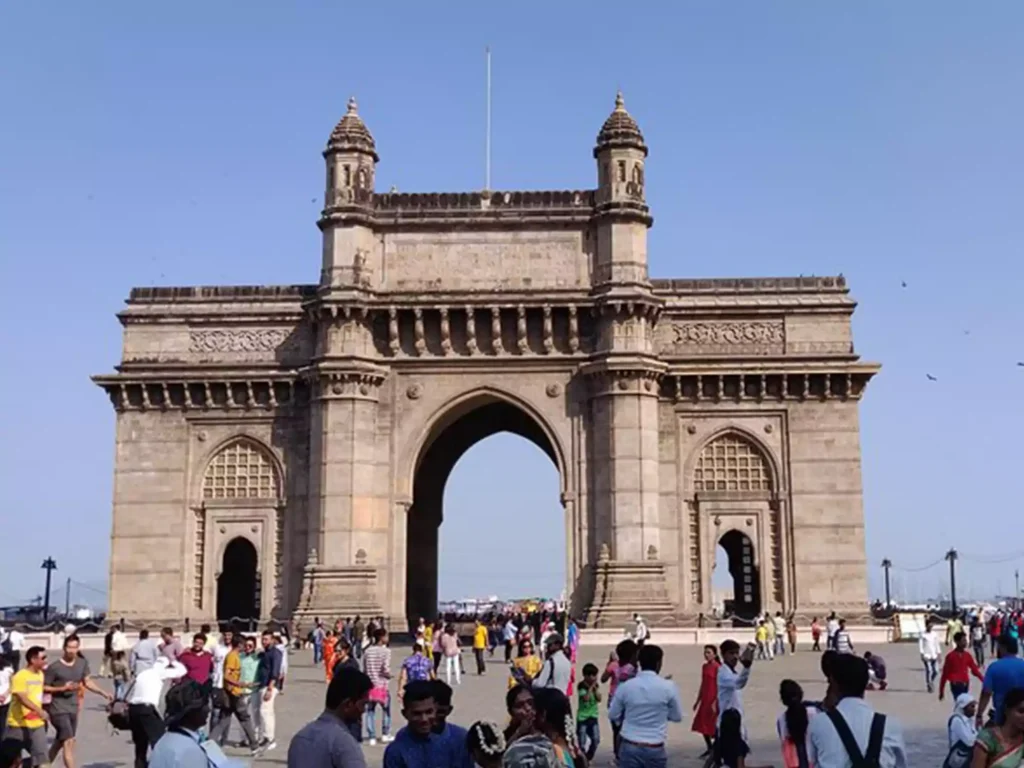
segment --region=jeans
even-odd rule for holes
[[[323,658],[323,645],[319,643],[313,643],[313,661],[314,665],[318,665],[322,662]]]
[[[113,682],[113,695],[116,700],[122,700],[124,693],[126,689],[126,685],[124,681],[116,678]]]
[[[461,684],[461,669],[460,658],[457,656],[444,656],[446,682],[450,687],[453,670],[455,679],[457,685]]]
[[[667,754],[664,746],[655,747],[641,746],[623,740],[620,746],[618,764],[619,768],[668,768]]]
[[[147,750],[156,744],[165,731],[164,723],[157,710],[153,706],[142,704],[130,704],[129,709],[129,721],[135,755],[135,768],[144,768],[147,764]]]
[[[596,717],[591,719],[579,721],[577,725],[577,741],[580,749],[584,751],[588,762],[592,761],[600,742],[600,734],[599,721]]]
[[[973,641],[973,649],[976,661],[979,666],[980,667],[984,666],[985,660],[985,652],[984,641]]]
[[[473,648],[476,661],[478,675],[482,675],[486,671],[486,667],[484,659],[484,649]]]
[[[935,679],[938,677],[937,663],[937,659],[922,659],[924,666],[924,670],[926,686],[928,692],[932,692]]]
[[[775,646],[774,651],[775,655],[782,656],[786,655],[785,640],[783,635],[777,635],[775,641]]]
[[[390,734],[391,721],[390,704],[391,706],[390,693],[385,703],[373,702],[368,703],[365,709],[367,737],[372,740],[376,738],[376,707],[380,706],[383,714],[382,719],[382,735],[386,736]]]
[[[958,696],[965,693],[968,693],[969,689],[969,683],[950,682],[949,685],[951,697],[955,701]]]
[[[210,739],[223,746],[231,726],[231,715],[236,716],[251,748],[256,748],[257,742],[250,713],[250,695],[237,696],[227,693],[228,707],[223,711],[219,720],[211,730]]]

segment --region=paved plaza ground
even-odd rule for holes
[[[926,693],[916,643],[872,647],[887,660],[891,688],[887,691],[867,694],[875,708],[898,718],[904,727],[911,766],[940,766],[947,752],[945,726],[953,705],[948,697],[944,703]],[[770,662],[756,662],[745,696],[746,720],[751,736],[752,764],[780,766],[781,758],[775,735],[775,720],[781,709],[777,693],[779,681],[787,677],[799,681],[809,699],[820,699],[826,689],[819,668],[819,655],[808,650]],[[285,765],[288,744],[295,731],[321,711],[325,692],[322,669],[311,666],[311,652],[299,651],[292,653],[286,689],[277,704],[278,748],[255,762],[257,766]],[[689,708],[695,699],[699,682],[700,652],[698,647],[667,647],[664,674],[670,674],[678,684],[688,716],[683,724],[669,727],[670,766],[700,766],[697,756],[704,748],[700,737],[690,731]],[[132,767],[132,750],[128,734],[111,734],[99,698],[89,695],[79,732],[79,765],[85,768]],[[496,654],[483,678],[470,674],[456,690],[453,721],[464,726],[482,718],[505,722],[506,669]],[[611,766],[610,726],[602,720],[602,743],[594,765]],[[591,661],[603,667],[611,648],[581,648],[582,662]],[[383,747],[363,746],[370,766],[382,765]],[[408,653],[401,646],[393,649],[395,666]],[[395,730],[403,724],[401,714],[395,709]],[[465,659],[467,670],[476,667],[469,653]],[[974,680],[971,691],[977,696],[981,685]],[[94,669],[98,669],[98,658],[89,654]],[[228,748],[229,755],[243,756],[241,751]],[[233,724],[232,740],[237,739],[238,727]]]

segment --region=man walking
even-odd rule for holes
[[[237,718],[248,742],[253,757],[260,754],[250,712],[250,697],[253,684],[244,681],[243,659],[243,641],[241,637],[232,637],[232,650],[227,654],[224,664],[224,689],[226,696],[226,708],[211,731],[210,739],[223,746],[230,729],[232,714]],[[244,645],[254,651],[255,644],[252,638],[246,638]]]
[[[941,642],[930,621],[925,625],[925,632],[919,637],[919,651],[924,668],[926,687],[928,693],[933,693],[935,679],[940,675],[936,666],[941,655]]]
[[[901,726],[892,718],[876,713],[863,697],[868,684],[868,664],[861,658],[851,654],[841,654],[834,657],[829,667],[829,688],[827,699],[837,701],[835,706],[810,720],[807,736],[808,764],[821,768],[849,768],[860,765],[882,768],[907,768],[907,757]]]
[[[776,615],[771,619],[775,632],[774,655],[781,656],[785,656],[786,652],[785,642],[786,634],[786,622],[782,615],[781,611],[777,611]]]
[[[572,674],[572,664],[564,650],[564,639],[555,631],[548,636],[545,651],[546,659],[544,665],[532,682],[532,688],[555,688],[567,696],[569,684]]]
[[[505,648],[505,656],[504,660],[506,664],[510,664],[519,629],[511,617],[507,617],[502,630],[502,637]]]
[[[211,718],[210,727],[212,731],[226,711],[230,714],[228,700],[224,687],[224,669],[226,658],[230,652],[234,643],[234,631],[228,628],[221,635],[218,642],[212,650],[213,662],[211,690]]]
[[[681,722],[683,715],[678,689],[675,684],[659,676],[664,654],[658,645],[644,645],[638,652],[640,671],[634,678],[619,685],[609,710],[609,718],[618,725],[620,743],[618,765],[622,768],[662,768],[668,764],[665,746],[668,722]]]
[[[962,694],[969,692],[969,674],[973,674],[980,682],[984,679],[974,658],[967,649],[967,639],[965,634],[962,630],[954,635],[954,649],[947,654],[944,661],[939,686],[939,700],[943,701],[946,683],[949,683],[951,695],[954,701]]]
[[[1009,635],[1003,635],[998,638],[996,648],[997,660],[991,663],[985,672],[982,691],[976,713],[976,725],[980,729],[983,725],[989,703],[993,706],[993,718],[996,725],[1002,724],[1004,720],[1003,701],[1007,693],[1012,689],[1024,687],[1024,660],[1018,656],[1018,641]]]
[[[475,622],[473,642],[473,651],[476,662],[477,670],[477,675],[483,675],[486,671],[486,667],[484,657],[484,653],[487,648],[488,642],[488,630],[482,619],[478,617]]]
[[[47,658],[44,649],[39,646],[31,646],[25,654],[26,667],[15,674],[11,680],[11,701],[7,717],[5,740],[12,740],[20,742],[23,749],[30,753],[33,765],[46,766],[49,762],[46,727],[50,715],[42,708],[44,681],[44,670]]]
[[[325,632],[321,623],[318,621],[311,634],[311,639],[313,647],[313,661],[314,665],[318,665],[322,662],[325,636]]]
[[[272,632],[266,629],[261,635],[262,652],[258,655],[258,664],[256,672],[256,704],[255,711],[257,715],[255,726],[257,737],[257,744],[263,751],[270,751],[276,748],[276,722],[275,703],[281,674],[281,655],[276,648]]]
[[[113,699],[112,695],[103,690],[91,679],[88,661],[79,654],[80,644],[77,635],[70,635],[63,641],[63,655],[45,669],[43,692],[51,696],[49,710],[51,722],[55,730],[55,738],[49,750],[49,762],[53,763],[59,753],[63,754],[64,762],[67,768],[75,768],[74,749],[78,723],[80,689],[88,690],[104,697],[108,702]]]
[[[391,658],[387,630],[381,627],[376,629],[372,644],[365,651],[363,655],[364,672],[370,678],[372,685],[369,702],[366,711],[366,725],[370,746],[376,745],[376,709],[379,704],[382,711],[381,743],[392,742],[391,729],[391,701],[389,689],[391,674],[390,662]]]
[[[139,631],[139,640],[129,653],[129,668],[135,677],[147,669],[151,668],[160,654],[159,649],[159,641],[150,638],[147,628]]]

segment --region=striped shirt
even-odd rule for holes
[[[364,670],[375,688],[386,687],[390,678],[390,649],[383,645],[371,645],[363,652],[363,662]]]

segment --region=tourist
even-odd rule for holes
[[[288,650],[287,635],[283,634],[280,628],[272,634],[274,643],[273,650],[280,655],[280,675],[278,679],[277,688],[279,694],[283,692],[288,670]]]
[[[534,648],[532,640],[526,639],[519,642],[517,657],[512,662],[508,682],[508,688],[512,688],[518,684],[531,685],[543,667],[544,663],[539,657],[534,654]]]
[[[750,644],[741,652],[739,644],[732,640],[726,640],[720,646],[722,665],[718,668],[717,685],[718,707],[718,717],[720,722],[722,714],[729,709],[736,709],[742,717],[743,711],[742,691],[748,683],[754,658],[754,645]]]
[[[742,721],[742,714],[733,708],[722,713],[720,729],[712,754],[706,765],[711,766],[724,766],[728,768],[754,768],[746,765],[746,758],[750,751],[745,735],[745,727]]]
[[[487,627],[482,620],[478,617],[475,621],[473,640],[473,651],[476,663],[478,676],[484,674],[486,670],[484,652],[487,648],[488,642],[488,631]]]
[[[460,726],[447,722],[454,709],[452,702],[453,689],[441,680],[433,680],[429,682],[433,690],[435,706],[435,716],[432,731],[434,735],[441,743],[441,750],[444,755],[445,765],[459,767],[472,768],[473,760],[467,746],[467,731]]]
[[[460,660],[461,644],[453,624],[449,623],[445,626],[444,631],[440,634],[438,642],[444,661],[446,680],[450,686],[453,674],[457,685],[461,684],[461,667]]]
[[[718,670],[721,664],[716,647],[712,645],[705,645],[703,652],[704,662],[701,669],[701,680],[693,709],[695,713],[691,730],[702,735],[706,748],[701,757],[706,757],[710,755],[713,745],[718,722],[717,683]]]
[[[932,693],[935,681],[939,674],[937,664],[942,652],[940,640],[930,621],[925,624],[925,630],[919,638],[919,652],[924,668],[927,693]]]
[[[100,678],[111,677],[111,666],[113,658],[113,646],[114,626],[111,626],[108,630],[104,637],[102,660],[99,675]]]
[[[835,650],[835,635],[839,628],[839,621],[834,611],[828,615],[826,626],[827,638],[826,646],[829,649]]]
[[[964,632],[964,625],[960,616],[955,616],[946,623],[945,643],[946,647],[948,647],[955,642],[955,637],[956,635]]]
[[[555,688],[545,688],[535,692],[535,707],[536,711],[535,726],[537,731],[542,734],[551,742],[554,754],[559,766],[570,768],[587,766],[587,759],[576,742],[572,721],[572,714],[570,700],[562,691]]]
[[[781,743],[784,768],[805,768],[809,765],[807,754],[807,733],[810,719],[820,711],[816,707],[805,702],[802,687],[793,680],[785,679],[780,683],[779,693],[781,702],[786,709],[777,717],[776,728]]]
[[[543,712],[535,705],[531,711],[532,717],[521,721],[517,730],[506,737],[507,747],[502,760],[502,768],[566,768],[566,764],[556,756],[554,743],[546,732],[548,728],[546,722],[547,712]],[[551,710],[549,697],[558,696],[559,692],[553,689],[545,689],[536,693],[545,696],[544,706]]]
[[[976,714],[976,725],[981,728],[988,704],[992,702],[994,722],[998,725],[1003,723],[1003,701],[1008,692],[1015,688],[1024,688],[1024,660],[1018,657],[1018,640],[1008,635],[1002,635],[998,640],[996,648],[997,660],[989,664],[983,679],[983,687]]]
[[[333,661],[333,669],[331,673],[332,676],[338,673],[340,669],[347,668],[355,669],[361,671],[361,665],[355,659],[352,654],[350,642],[343,636],[336,638],[331,657]]]
[[[408,724],[400,729],[393,740],[384,751],[383,768],[433,768],[437,766],[447,766],[447,745],[433,731],[436,714],[436,704],[432,682],[426,681],[413,682],[406,688],[403,703],[402,713]]]
[[[391,677],[390,664],[391,655],[388,646],[388,631],[381,627],[374,630],[373,643],[364,651],[362,660],[364,671],[371,680],[372,686],[366,711],[366,725],[369,744],[374,747],[377,743],[376,732],[376,709],[379,704],[382,712],[381,742],[386,743],[392,742],[391,729],[391,705],[389,683]]]
[[[812,650],[821,652],[820,641],[822,630],[818,617],[816,615],[812,620],[811,626],[812,646]]]
[[[255,648],[255,639],[236,636],[232,638],[232,648],[225,658],[224,665],[224,686],[226,707],[215,726],[211,729],[210,738],[223,746],[230,729],[232,714],[237,718],[253,756],[259,755],[258,744],[254,728],[250,702],[255,682],[256,669],[259,660],[253,659]]]
[[[633,613],[633,618],[635,625],[633,636],[634,641],[638,646],[642,646],[650,637],[650,632],[646,623],[641,615],[637,613]]]
[[[324,642],[326,635],[325,631],[321,622],[317,620],[314,628],[310,634],[310,640],[313,650],[313,662],[314,666],[319,665],[323,660]]]
[[[350,629],[351,633],[350,641],[353,651],[354,656],[356,660],[360,660],[363,652],[363,642],[365,635],[365,628],[360,615],[356,615]]]
[[[611,656],[602,677],[600,682],[609,682],[608,706],[610,711],[619,684],[635,677],[636,673],[637,646],[630,638],[620,642]],[[611,720],[614,756],[618,758],[620,742],[619,737],[619,724]]]
[[[831,697],[836,703],[834,708],[826,710],[823,716],[812,718],[808,728],[808,755],[810,764],[818,768],[848,768],[859,765],[876,765],[880,768],[906,768],[907,756],[901,727],[895,719],[875,712],[863,698],[868,682],[868,668],[864,660],[851,654],[840,654],[831,659],[829,685]]]
[[[784,656],[786,652],[786,622],[782,615],[781,611],[777,611],[776,615],[771,620],[775,636],[774,655],[779,656]]]
[[[587,662],[582,669],[583,679],[578,687],[577,725],[576,729],[578,745],[585,754],[588,761],[592,761],[600,742],[599,709],[601,694],[598,679],[599,670],[596,665]]]
[[[177,659],[187,670],[187,677],[204,686],[209,682],[213,671],[214,663],[214,658],[212,653],[206,650],[206,636],[201,633],[193,635],[192,644],[189,649],[183,652]]]
[[[764,619],[760,619],[755,630],[755,641],[757,648],[757,660],[772,660],[772,649],[769,643],[769,632],[767,623]]]
[[[1004,697],[1001,721],[979,731],[976,736],[971,768],[1019,768],[1024,762],[1024,689],[1019,687],[1008,691]],[[1014,639],[1006,635],[1004,639]]]
[[[325,669],[325,678],[328,685],[330,684],[337,663],[335,656],[338,643],[342,641],[348,642],[343,636],[332,631],[328,631],[325,636],[322,656]]]
[[[234,631],[228,628],[220,636],[211,653],[213,657],[213,665],[211,679],[211,721],[210,726],[212,730],[228,708],[228,700],[224,688],[224,667],[226,658],[234,643]]]
[[[367,705],[372,684],[368,677],[357,669],[339,668],[327,689],[324,711],[317,719],[307,724],[296,733],[289,746],[287,764],[289,768],[366,768],[365,760],[357,738],[352,735],[360,733],[363,714]]]
[[[122,700],[131,680],[131,672],[123,650],[114,651],[114,655],[111,664],[111,676],[114,690],[113,693],[114,700]]]
[[[962,630],[954,635],[955,647],[945,656],[940,680],[938,697],[941,702],[944,698],[945,688],[948,681],[951,694],[955,701],[960,695],[969,692],[969,675],[973,674],[980,682],[984,679],[973,655],[967,649],[967,637]]]
[[[506,741],[503,733],[495,723],[487,721],[476,721],[468,730],[466,745],[474,763],[481,768],[500,768],[506,747]]]
[[[505,621],[502,634],[505,648],[505,664],[511,663],[513,651],[518,633],[518,628],[512,618],[509,618]]]
[[[276,748],[276,719],[275,704],[279,690],[278,686],[281,676],[281,656],[274,643],[273,633],[269,630],[261,632],[261,644],[262,650],[256,657],[257,666],[254,680],[255,684],[253,696],[254,731],[257,737],[257,746],[263,751],[271,751]]]
[[[846,619],[840,619],[838,623],[838,628],[834,637],[833,646],[836,651],[841,654],[851,654],[855,651],[850,634],[846,628]]]
[[[794,617],[791,615],[786,622],[786,631],[791,653],[795,655],[797,646],[798,632]]]
[[[869,681],[868,690],[874,690],[876,685],[881,690],[886,690],[887,686],[887,671],[885,661],[882,657],[867,650],[864,654],[865,661],[868,666],[869,676]]]
[[[74,751],[79,715],[79,693],[88,690],[105,698],[108,702],[113,700],[113,696],[98,686],[90,677],[90,669],[87,659],[79,653],[80,643],[78,636],[71,634],[63,640],[63,655],[48,665],[45,671],[43,692],[50,695],[49,715],[56,734],[50,749],[50,763],[54,762],[58,753],[62,753],[66,765],[71,768],[75,765]]]
[[[558,632],[552,632],[548,636],[545,648],[546,659],[540,672],[535,675],[531,684],[535,688],[554,688],[568,696],[569,687],[572,673],[572,665],[564,649],[564,639]]]
[[[624,768],[667,765],[667,755],[664,748],[668,722],[681,722],[683,717],[678,690],[675,684],[659,676],[663,659],[662,649],[655,645],[646,645],[638,650],[639,673],[632,679],[619,684],[609,711],[609,718],[619,725],[619,764]]]
[[[129,666],[133,676],[137,677],[140,673],[153,666],[156,660],[160,655],[160,641],[150,637],[147,628],[139,631],[139,640],[131,649],[129,657]]]
[[[509,723],[504,732],[506,742],[510,742],[515,734],[526,730],[531,727],[535,717],[534,698],[532,689],[525,685],[518,684],[508,690],[506,696],[506,708],[509,718]]]
[[[410,654],[402,663],[398,683],[398,694],[400,701],[405,687],[409,682],[430,680],[434,678],[434,672],[432,662],[423,654],[424,640],[417,638]]]
[[[12,627],[7,633],[6,639],[9,649],[11,663],[15,673],[19,672],[22,658],[22,651],[26,642],[25,635],[16,627]]]
[[[978,732],[975,723],[977,702],[969,693],[962,693],[955,699],[954,712],[947,725],[949,747],[951,751],[956,750],[961,757],[961,764],[967,765]]]
[[[766,610],[763,619],[767,632],[766,642],[768,651],[768,656],[769,660],[773,660],[776,654],[776,644],[777,636],[775,623],[769,613]]]
[[[7,719],[11,701],[11,681],[15,672],[10,658],[8,654],[0,653],[0,741],[2,741],[6,730]]]
[[[165,718],[166,733],[159,739],[150,756],[149,768],[196,768],[211,766],[227,768],[244,765],[239,761],[228,759],[216,742],[201,738],[201,732],[209,717],[209,698],[204,688],[193,680],[187,679],[170,688],[165,698],[166,711]]]
[[[127,700],[129,705],[129,722],[135,757],[135,768],[144,768],[147,764],[147,751],[156,744],[165,732],[165,727],[159,711],[165,681],[181,678],[187,671],[183,665],[161,656],[149,667],[138,673],[135,677],[133,686]]]
[[[971,624],[970,631],[970,635],[971,643],[977,664],[981,667],[985,664],[985,629],[983,624],[979,618],[975,617]]]
[[[51,718],[43,708],[44,682],[44,670],[47,658],[44,648],[32,645],[25,653],[25,668],[18,671],[12,676],[10,685],[11,701],[7,716],[5,739],[14,740],[20,743],[25,750],[29,752],[34,766],[45,766],[50,762],[46,732],[46,725]]]
[[[160,653],[167,657],[170,661],[176,661],[184,651],[184,647],[180,641],[175,635],[172,628],[168,627],[164,627],[161,631]]]

